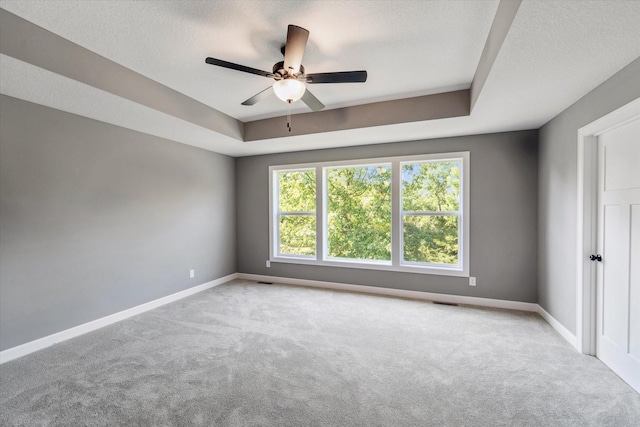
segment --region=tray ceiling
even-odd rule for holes
[[[365,84],[313,85],[312,91],[330,110],[384,101],[401,99],[470,88],[500,1],[295,1],[119,1],[97,2],[61,1],[0,1],[0,7],[128,69],[241,122],[284,116],[288,106],[274,97],[249,108],[239,103],[272,84],[269,79],[204,64],[204,57],[211,56],[266,70],[282,58],[279,49],[284,42],[287,24],[296,24],[311,31],[303,62],[308,72],[367,69],[369,77]],[[0,56],[0,87],[1,93],[184,143],[235,156],[536,128],[542,125],[640,55],[640,2],[632,1],[523,1],[519,9],[471,116],[401,123],[245,142],[167,113],[6,55]],[[297,102],[292,113],[309,113],[305,105]]]

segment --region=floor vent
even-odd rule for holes
[[[452,306],[458,306],[458,304],[456,303],[452,303],[442,302],[434,301],[433,304],[443,305]]]

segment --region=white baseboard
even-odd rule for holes
[[[55,344],[81,335],[145,312],[205,290],[209,289],[237,278],[237,272],[229,275],[152,301],[115,313],[71,328],[0,352],[0,364],[7,362],[45,348]]]
[[[551,315],[542,307],[538,305],[537,313],[564,338],[569,344],[577,350],[577,337],[573,334],[557,320]]]
[[[251,274],[237,273],[237,278],[247,280],[262,281],[295,285],[364,293],[397,297],[432,301],[437,302],[472,305],[487,307],[508,309],[531,312],[537,312],[539,304],[513,301],[454,295],[395,289],[321,281]]]
[[[577,339],[573,334],[538,304],[514,301],[424,292],[331,282],[240,273],[234,273],[227,276],[178,292],[113,314],[21,345],[0,352],[0,364],[7,362],[64,341],[145,312],[235,279],[273,282],[294,285],[372,294],[439,302],[508,309],[531,312],[537,312],[546,321],[567,341],[577,349]]]

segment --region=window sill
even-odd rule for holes
[[[269,262],[274,263],[295,264],[315,266],[330,267],[360,269],[398,272],[432,275],[463,277],[469,277],[469,273],[461,268],[433,267],[426,267],[411,265],[403,265],[395,266],[388,262],[361,262],[353,260],[336,261],[332,260],[324,260],[320,261],[315,259],[296,257],[281,257],[272,257]]]

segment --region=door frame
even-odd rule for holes
[[[588,259],[597,249],[597,206],[598,172],[597,143],[599,135],[635,119],[640,116],[640,97],[579,129],[578,134],[577,157],[578,162],[577,167],[578,174],[577,187],[577,247],[576,302],[576,348],[581,353],[596,356],[596,295],[597,287],[596,264]]]

